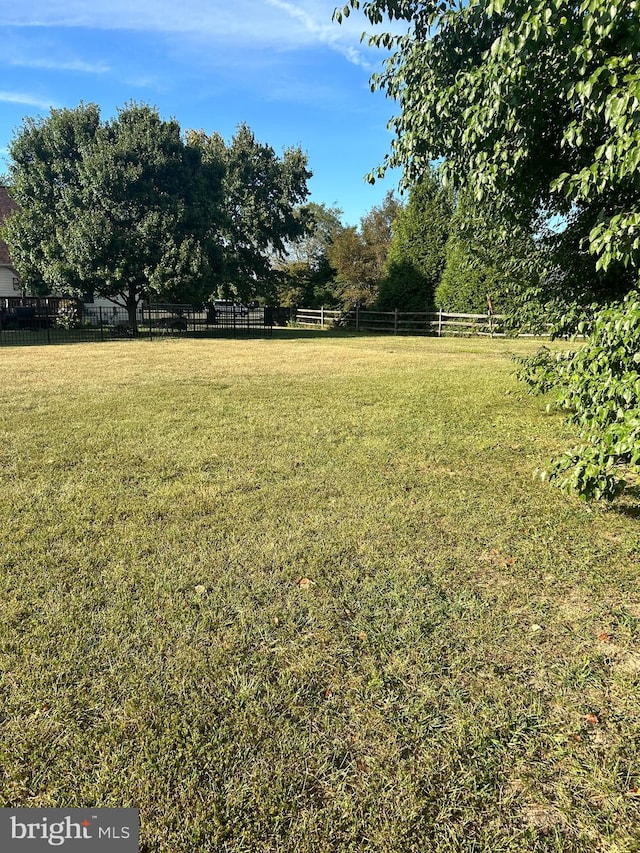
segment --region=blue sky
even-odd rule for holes
[[[369,89],[369,75],[380,68],[384,55],[359,40],[368,23],[361,14],[352,14],[341,26],[331,20],[336,0],[67,0],[0,0],[4,34],[0,65],[0,172],[6,169],[8,144],[24,116],[46,115],[51,107],[76,107],[80,101],[97,103],[106,119],[129,100],[155,104],[164,118],[176,118],[183,129],[217,131],[229,140],[238,124],[246,121],[260,141],[270,143],[278,153],[290,145],[300,145],[309,155],[311,200],[342,207],[344,224],[354,224],[399,181],[397,172],[373,187],[364,182],[364,174],[381,162],[392,138],[385,126],[396,105]]]

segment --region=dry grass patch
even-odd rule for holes
[[[263,341],[147,341],[3,351],[0,366],[0,524],[0,660],[4,739],[0,796],[3,805],[138,806],[142,813],[142,851],[395,851],[632,851],[637,841],[640,734],[637,712],[639,620],[637,501],[631,494],[621,508],[589,507],[533,481],[531,474],[569,438],[559,417],[546,415],[540,401],[519,397],[508,352],[536,348],[533,342],[335,336]]]

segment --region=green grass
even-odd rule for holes
[[[0,717],[2,721],[0,806],[135,806],[141,809],[141,852],[318,851],[639,851],[640,728],[638,698],[640,659],[639,502],[633,494],[612,507],[587,506],[532,479],[532,471],[573,440],[561,417],[545,414],[543,400],[521,396],[508,353],[535,350],[534,342],[332,336],[262,341],[147,341],[5,350],[0,353]]]

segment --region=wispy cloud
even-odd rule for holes
[[[342,30],[331,19],[330,15],[323,14],[320,18],[317,12],[318,4],[314,4],[314,14],[300,3],[295,4],[286,0],[266,0],[267,4],[285,13],[289,19],[298,23],[312,40],[336,50],[350,62],[371,71],[373,66],[365,58],[362,49],[357,49],[352,38],[354,32]],[[325,8],[323,12],[328,12]]]
[[[25,4],[10,3],[6,0],[0,0],[0,12],[5,26],[22,27],[79,27],[93,29],[116,29],[193,36],[223,45],[227,44],[264,46],[279,51],[306,49],[317,44],[340,52],[348,61],[369,69],[367,58],[368,48],[360,43],[360,37],[366,23],[362,16],[350,16],[341,26],[331,20],[337,0],[234,0],[233,4],[225,0],[153,0],[92,0],[33,0]]]
[[[51,102],[46,100],[41,97],[26,93],[2,91],[0,91],[0,102],[26,105],[43,110],[48,110],[56,105]]]
[[[101,75],[111,71],[111,67],[105,63],[90,63],[79,60],[63,60],[59,61],[52,59],[20,57],[21,58],[10,58],[6,60],[6,64],[15,67],[21,67],[35,69],[76,72]]]

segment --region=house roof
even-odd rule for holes
[[[9,195],[7,187],[0,185],[0,226],[6,218],[14,211],[18,209],[18,205]],[[0,239],[0,265],[7,266],[12,266],[8,248],[3,240]]]

